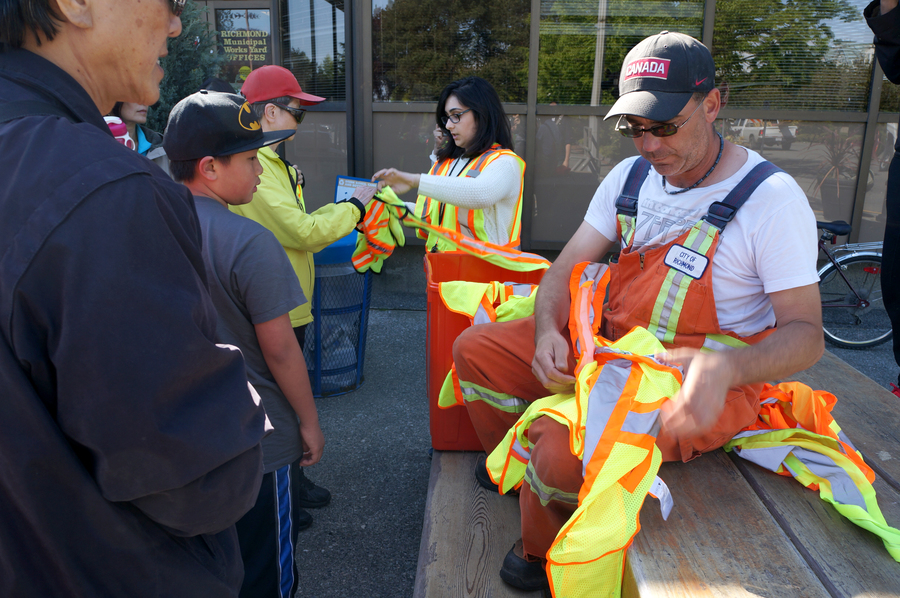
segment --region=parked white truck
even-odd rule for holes
[[[798,127],[777,121],[757,119],[736,119],[731,124],[731,131],[738,138],[739,142],[744,142],[753,149],[759,149],[764,146],[771,146],[780,145],[782,149],[789,150],[796,137]]]

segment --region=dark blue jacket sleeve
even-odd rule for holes
[[[874,0],[863,11],[868,25],[875,35],[875,51],[876,57],[886,76],[893,83],[900,83],[900,6],[883,15],[880,14],[880,0]]]
[[[107,500],[133,505],[178,536],[222,531],[240,518],[255,502],[262,471],[260,442],[266,422],[264,410],[248,386],[240,351],[214,343],[216,317],[207,288],[193,201],[186,188],[154,176],[137,174],[106,184],[92,192],[47,238],[18,285],[11,323],[14,350],[66,436]]]

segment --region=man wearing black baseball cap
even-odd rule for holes
[[[757,418],[761,382],[786,377],[815,363],[824,351],[817,280],[815,219],[805,195],[792,178],[750,150],[725,141],[713,127],[721,105],[712,56],[706,47],[686,34],[663,32],[640,41],[626,56],[619,80],[620,96],[606,117],[619,117],[615,129],[633,141],[639,156],[622,161],[607,175],[595,193],[582,225],[544,276],[537,293],[534,318],[472,327],[457,339],[453,354],[460,383],[486,397],[509,397],[498,410],[486,399],[467,403],[468,412],[487,452],[493,451],[530,403],[550,394],[573,392],[575,358],[567,327],[570,310],[569,279],[580,262],[598,262],[618,243],[622,250],[610,263],[609,296],[602,312],[601,337],[617,341],[635,327],[646,328],[669,352],[656,357],[661,363],[685,368],[682,390],[664,406],[656,442],[664,460],[687,460],[719,447]],[[585,565],[551,577],[556,585],[571,579],[596,579],[603,541],[577,554],[567,552],[580,543],[563,540],[570,533],[605,533],[587,516],[569,521],[581,501],[585,454],[572,455],[569,428],[552,417],[538,417],[529,427],[530,460],[520,493],[523,538],[509,551],[500,574],[507,583],[530,590],[548,586],[544,565],[553,545],[553,563],[579,562]],[[573,434],[596,438],[604,431],[593,428],[603,417],[593,412]],[[505,472],[480,470],[475,477],[487,488]],[[503,463],[523,458],[500,449]],[[555,595],[573,595],[557,585]]]
[[[302,524],[298,495],[301,491],[300,465],[311,466],[321,458],[324,442],[301,349],[291,326],[289,311],[307,301],[285,253],[274,234],[254,221],[229,212],[228,207],[251,202],[262,172],[256,151],[291,136],[294,130],[264,131],[248,103],[239,95],[201,90],[178,103],[172,110],[163,140],[174,178],[193,191],[202,237],[202,254],[208,275],[210,294],[218,312],[216,332],[218,342],[238,347],[243,355],[248,379],[258,392],[275,432],[262,439],[263,471],[262,485],[255,505],[236,524],[245,573],[241,597],[294,596],[297,584],[295,546],[297,533]]]

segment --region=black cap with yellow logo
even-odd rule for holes
[[[241,95],[202,90],[180,101],[171,111],[164,135],[163,147],[169,159],[181,161],[229,155],[260,148],[283,140],[294,134],[294,130],[263,132],[260,123],[247,102]]]

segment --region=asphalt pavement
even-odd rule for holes
[[[300,577],[298,598],[339,598],[364,596],[368,598],[409,598],[413,590],[430,468],[430,442],[425,384],[426,282],[422,266],[423,247],[409,246],[398,250],[385,264],[385,271],[374,279],[362,387],[348,394],[316,399],[326,443],[324,455],[319,464],[306,470],[307,477],[332,490],[332,503],[323,509],[311,510],[314,520],[312,527],[301,533],[298,554]],[[826,348],[884,387],[896,382],[898,370],[890,343],[864,350]]]

